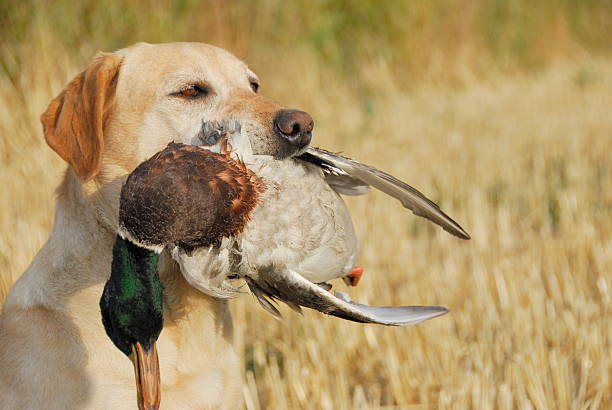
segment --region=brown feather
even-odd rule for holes
[[[225,237],[230,237],[242,232],[252,210],[258,203],[259,196],[265,189],[264,182],[241,161],[237,161],[227,154],[218,154],[197,146],[170,143],[166,148],[138,166],[129,176],[122,189],[120,207],[120,228],[144,245],[159,246],[175,243],[189,250],[197,247],[216,245]]]

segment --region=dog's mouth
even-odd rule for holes
[[[199,132],[195,137],[197,145],[208,147],[214,147],[222,143],[224,139],[229,140],[232,136],[241,134],[242,126],[241,122],[237,120],[229,119],[228,120],[214,121],[203,121]]]
[[[247,130],[258,130],[259,127],[255,125],[250,126],[243,121],[234,119],[225,119],[217,121],[203,121],[199,131],[192,140],[192,143],[206,148],[214,152],[228,154],[233,154],[235,157],[247,162],[254,156],[262,157],[267,156],[272,157],[277,160],[283,160],[292,157],[296,157],[304,153],[310,145],[309,143],[298,146],[287,143],[283,139],[279,137],[280,131],[274,128],[271,132],[268,138],[258,138],[261,134],[257,131],[248,132]],[[254,134],[256,140],[261,140],[265,142],[251,141],[251,134]]]

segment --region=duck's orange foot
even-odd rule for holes
[[[347,275],[343,278],[347,284],[347,285],[354,286],[352,287],[357,286],[364,272],[364,268],[360,267],[357,266],[352,269],[351,273]]]

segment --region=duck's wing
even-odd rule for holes
[[[399,200],[405,208],[409,209],[416,215],[426,218],[440,226],[449,233],[462,239],[470,239],[470,235],[456,222],[446,214],[434,203],[413,187],[387,173],[339,154],[333,153],[319,148],[309,147],[304,153],[296,158],[315,164],[322,168],[330,185],[338,192],[342,194],[355,195],[366,193],[369,185]]]
[[[247,284],[264,309],[280,318],[280,314],[273,303],[276,299],[286,303],[295,310],[299,311],[300,306],[310,308],[331,315],[348,320],[363,323],[371,323],[394,326],[401,326],[414,325],[426,320],[448,313],[448,308],[437,306],[411,306],[385,307],[371,306],[350,301],[346,295],[341,293],[333,294],[329,292],[322,287],[307,280],[296,272],[289,269],[275,268],[271,267],[258,272],[257,278],[246,277]]]

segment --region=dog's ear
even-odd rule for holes
[[[94,177],[100,170],[104,145],[104,127],[108,119],[114,98],[121,57],[115,54],[99,53],[87,69],[75,77],[58,96],[49,105],[41,117],[45,138],[49,146],[71,165],[81,181],[85,182]]]

